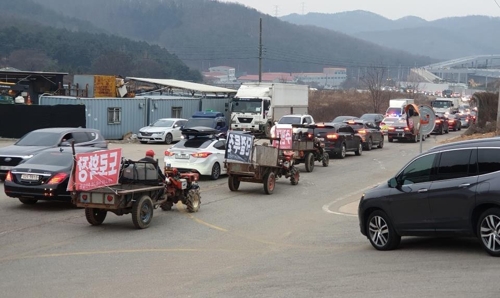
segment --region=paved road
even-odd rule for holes
[[[486,256],[475,239],[417,238],[404,239],[399,250],[388,252],[377,252],[359,232],[357,217],[352,214],[363,190],[378,183],[387,181],[401,166],[419,152],[418,143],[387,143],[384,148],[366,152],[360,157],[352,155],[343,160],[333,160],[328,168],[317,166],[313,173],[302,173],[299,185],[291,186],[287,180],[279,181],[272,196],[264,195],[261,184],[242,184],[239,192],[229,192],[226,178],[216,181],[202,181],[202,207],[194,216],[186,213],[183,206],[168,212],[156,210],[151,228],[144,230],[134,230],[130,216],[117,217],[111,213],[101,227],[88,226],[82,209],[74,209],[68,204],[47,202],[26,206],[0,193],[0,297],[7,297],[447,297],[491,297],[499,292],[497,259]],[[123,146],[124,156],[140,157],[147,146],[131,144],[113,146]],[[452,133],[447,136],[434,137],[424,142],[424,149],[436,145],[439,140],[456,135]],[[159,154],[164,147],[156,145],[155,149]]]

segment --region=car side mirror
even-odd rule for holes
[[[388,186],[391,188],[397,188],[399,184],[396,178],[391,178],[388,182]]]

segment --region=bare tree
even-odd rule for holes
[[[93,62],[92,67],[92,72],[96,74],[103,75],[118,75],[127,76],[132,70],[134,66],[132,60],[129,55],[122,52],[117,51],[113,51],[104,54],[99,57]]]
[[[381,89],[384,85],[387,75],[387,67],[379,67],[375,66],[367,69],[365,74],[360,80],[365,84],[369,91],[371,96],[373,112],[375,113],[379,113],[382,106],[384,102],[384,91]]]
[[[408,81],[406,86],[407,90],[411,90],[412,91],[408,93],[408,97],[412,99],[416,99],[418,96],[419,92],[423,86],[421,85],[424,81],[422,77],[417,73],[413,70],[408,77]]]

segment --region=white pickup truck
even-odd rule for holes
[[[279,121],[275,123],[275,124],[271,129],[271,137],[276,137],[275,132],[276,128],[292,128],[292,124],[309,124],[307,125],[315,124],[315,122],[312,116],[311,115],[303,114],[294,114],[290,115],[286,115],[281,117]],[[293,128],[293,133],[297,133],[301,132],[303,133],[307,133],[308,128]]]

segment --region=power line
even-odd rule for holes
[[[500,8],[500,4],[496,1],[498,0],[494,0],[494,1],[499,8]]]

